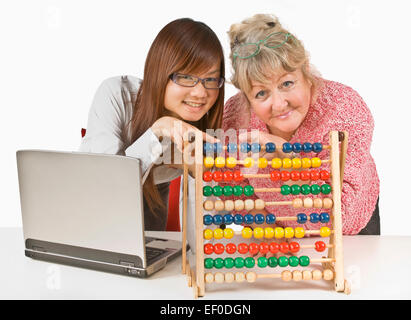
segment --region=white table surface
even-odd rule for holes
[[[187,286],[186,276],[181,274],[181,258],[175,259],[163,269],[146,279],[137,278],[34,260],[24,255],[23,233],[21,228],[0,228],[1,263],[0,268],[0,299],[171,299],[193,299],[192,288]],[[254,283],[207,284],[205,297],[200,299],[234,300],[244,299],[411,299],[411,237],[393,236],[344,236],[344,260],[345,278],[351,282],[352,290],[350,295],[335,292],[332,288],[332,282],[323,280],[317,281],[284,282],[278,279],[269,281],[258,280]],[[167,233],[168,238],[181,239],[180,233]],[[312,242],[312,238],[302,240]]]

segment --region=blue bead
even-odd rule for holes
[[[240,214],[236,214],[234,217],[234,223],[237,225],[239,225],[243,223],[243,216]]]
[[[272,214],[268,214],[266,217],[266,223],[269,224],[274,224],[276,220],[276,219],[275,215]]]
[[[237,144],[231,143],[230,142],[227,146],[227,152],[230,153],[236,153],[237,151]]]
[[[265,148],[267,153],[271,153],[275,152],[276,147],[274,143],[270,142],[268,143],[266,143]]]
[[[215,153],[221,153],[223,149],[222,146],[222,144],[220,143],[214,143],[214,144],[213,148]]]
[[[221,225],[223,223],[223,219],[221,215],[214,215],[213,218],[213,223],[216,225]]]
[[[322,151],[323,149],[323,147],[321,143],[317,142],[313,144],[313,151],[316,153],[318,153]]]
[[[247,224],[252,224],[254,222],[254,218],[252,214],[246,214],[244,217],[244,222]]]
[[[297,222],[301,224],[302,224],[306,223],[307,219],[307,215],[303,213],[299,213],[298,215],[297,213]]]
[[[214,150],[214,145],[210,143],[204,143],[203,148],[203,152],[206,154],[211,154]]]
[[[291,143],[285,142],[287,143],[284,143],[282,148],[284,153],[289,153],[293,151],[293,147]]]
[[[252,143],[251,146],[251,152],[255,153],[259,153],[261,150],[261,145],[257,143]]]
[[[232,224],[234,220],[233,216],[230,214],[226,214],[225,216],[224,214],[224,219],[223,219],[225,224]]]
[[[328,213],[321,213],[320,216],[320,221],[323,223],[328,223],[330,221],[330,217]]]
[[[213,221],[213,217],[211,215],[207,214],[203,216],[203,219],[204,225],[211,225]]]
[[[255,223],[257,224],[261,224],[264,223],[265,219],[263,214],[256,214],[254,218],[255,219]]]
[[[310,216],[310,222],[313,223],[318,223],[320,221],[320,217],[318,213],[311,213]]]
[[[313,145],[310,143],[307,142],[303,144],[303,152],[307,153],[312,152],[313,148]]]
[[[251,151],[251,145],[248,143],[241,143],[240,147],[240,151],[243,153],[247,153]]]
[[[293,151],[297,153],[301,152],[302,150],[302,144],[297,142],[293,144]]]

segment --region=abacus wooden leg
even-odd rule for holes
[[[199,295],[198,296],[199,290],[199,289],[197,285],[195,273],[194,269],[195,268],[191,269],[191,275],[192,283],[194,298],[197,299]]]
[[[185,267],[187,278],[188,286],[191,287],[192,285],[192,278],[191,269],[188,261],[186,261],[186,269]]]
[[[349,282],[350,281],[344,280],[344,293],[348,295],[351,293],[351,286]]]

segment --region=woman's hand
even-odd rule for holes
[[[272,160],[272,159],[277,157],[282,158],[287,157],[287,154],[282,152],[282,147],[283,143],[287,142],[286,140],[278,136],[273,135],[267,132],[263,132],[259,131],[257,136],[251,134],[251,132],[243,133],[239,135],[239,144],[246,142],[250,144],[257,141],[261,146],[265,146],[266,143],[270,142],[274,143],[276,147],[276,151],[271,153],[267,153],[266,151],[261,150],[259,157],[264,158],[268,160]],[[251,152],[246,156],[252,156]]]

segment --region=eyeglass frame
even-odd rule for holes
[[[174,72],[176,73],[172,73],[169,77],[172,81],[178,85],[185,87],[194,87],[201,81],[202,84],[205,89],[219,89],[223,86],[225,82],[225,78],[223,77],[213,77],[201,78],[196,76],[185,74]],[[189,76],[195,79],[195,83],[192,85],[184,85],[177,83],[175,77],[178,75]],[[208,79],[216,79],[220,81],[221,81],[221,83],[219,87],[215,88],[207,88],[205,85],[205,81]]]
[[[274,49],[280,47],[285,44],[288,40],[289,38],[293,38],[293,35],[290,33],[280,32],[276,32],[270,34],[265,38],[255,43],[245,43],[238,46],[233,54],[233,64],[236,60],[236,58],[242,59],[246,59],[251,58],[255,56],[259,53],[261,49],[260,48],[261,44],[264,44],[267,48]],[[273,35],[275,35],[276,34],[285,34],[285,40],[281,43],[274,46],[270,46],[266,45],[267,40]],[[248,56],[244,57],[239,56],[237,52],[239,48],[246,46],[247,45],[255,45],[256,49],[254,53]]]

